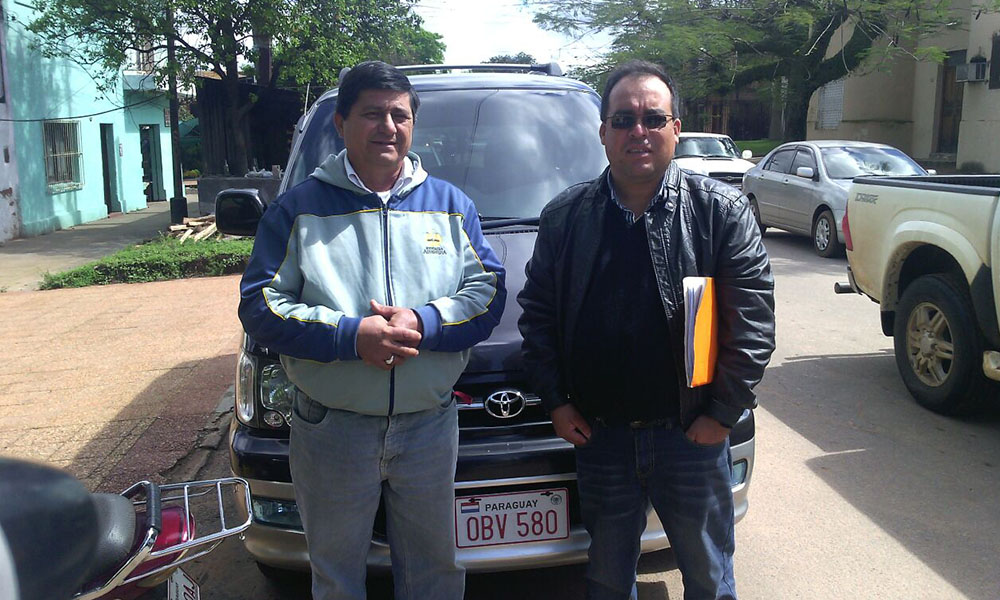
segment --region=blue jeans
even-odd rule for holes
[[[435,410],[381,417],[328,409],[301,394],[293,412],[290,440],[290,465],[296,500],[302,517],[312,567],[312,596],[314,600],[361,600],[365,599],[366,559],[370,545],[373,524],[380,498],[384,500],[387,516],[387,529],[396,599],[461,600],[464,594],[464,569],[455,561],[454,482],[458,442],[457,410],[452,400]]]
[[[734,511],[731,487],[731,457],[728,440],[719,445],[705,447],[691,442],[680,427],[656,427],[633,429],[627,425],[609,425],[595,423],[590,441],[576,450],[578,482],[584,523],[592,539],[587,572],[587,598],[594,600],[635,598],[636,567],[640,551],[640,537],[645,528],[647,507],[651,504],[663,524],[682,575],[685,600],[736,599],[733,571],[734,535]]]

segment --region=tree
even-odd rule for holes
[[[47,55],[66,57],[86,67],[98,67],[102,73],[98,82],[107,89],[115,85],[120,69],[127,64],[133,52],[150,52],[155,58],[152,67],[153,75],[161,84],[172,71],[188,84],[194,81],[195,71],[212,71],[220,78],[225,89],[228,139],[227,160],[232,174],[243,174],[249,166],[247,142],[241,124],[253,103],[240,100],[239,82],[242,70],[252,62],[259,82],[273,87],[278,83],[332,85],[341,69],[363,60],[377,58],[388,61],[441,62],[444,47],[438,35],[423,30],[421,18],[412,11],[415,0],[169,0],[162,2],[147,0],[36,0],[36,7],[42,15],[28,27],[40,36],[40,50]],[[168,64],[164,54],[169,39],[176,45],[176,63]],[[173,20],[167,18],[168,7],[173,13]]]
[[[532,55],[522,51],[515,55],[504,54],[496,55],[485,61],[486,63],[499,64],[536,64],[536,60]]]
[[[879,64],[905,53],[919,59],[942,60],[944,53],[938,48],[916,46],[920,39],[943,28],[960,26],[963,15],[947,2],[909,0],[527,0],[538,9],[534,20],[545,28],[571,34],[604,31],[614,36],[611,51],[597,64],[575,71],[575,75],[599,86],[612,66],[630,58],[642,58],[663,65],[678,81],[686,97],[702,97],[711,93],[726,93],[754,83],[780,82],[773,86],[782,97],[788,119],[785,139],[805,139],[808,102],[813,93],[827,83],[839,79],[864,64]],[[999,6],[998,0],[983,0]]]

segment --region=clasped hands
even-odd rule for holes
[[[359,357],[367,364],[383,370],[388,370],[419,354],[417,347],[422,339],[423,327],[419,318],[413,309],[394,306],[382,305],[371,299],[370,304],[373,314],[362,319],[358,330],[356,346]]]

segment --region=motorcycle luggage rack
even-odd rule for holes
[[[72,600],[90,600],[101,597],[114,588],[165,572],[207,554],[213,550],[226,538],[243,532],[251,525],[252,516],[249,484],[246,480],[235,477],[159,485],[146,481],[137,482],[120,494],[131,500],[135,506],[146,506],[146,531],[140,544],[132,550],[129,557],[110,579],[94,588],[74,596]],[[165,503],[183,503],[183,521],[196,532],[191,539],[153,551],[153,547],[162,529],[162,508]],[[204,535],[197,534],[198,529],[204,530],[204,524],[196,525],[201,521],[192,514],[191,499],[209,495],[215,489],[220,529]],[[228,525],[223,488],[229,488],[236,499],[244,504],[244,513],[249,516],[244,520],[230,519]],[[134,574],[137,569],[145,563],[172,555],[176,557],[154,568]],[[175,495],[164,495],[164,492],[180,492]],[[145,499],[133,500],[142,495]]]

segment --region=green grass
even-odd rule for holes
[[[781,140],[760,139],[756,140],[735,141],[737,146],[741,152],[746,149],[750,149],[754,157],[762,157],[782,143]]]
[[[163,237],[140,245],[130,247],[90,264],[56,274],[44,273],[40,290],[118,283],[135,283],[205,276],[216,276],[243,272],[252,249],[253,239],[205,240],[180,244],[176,238]]]

